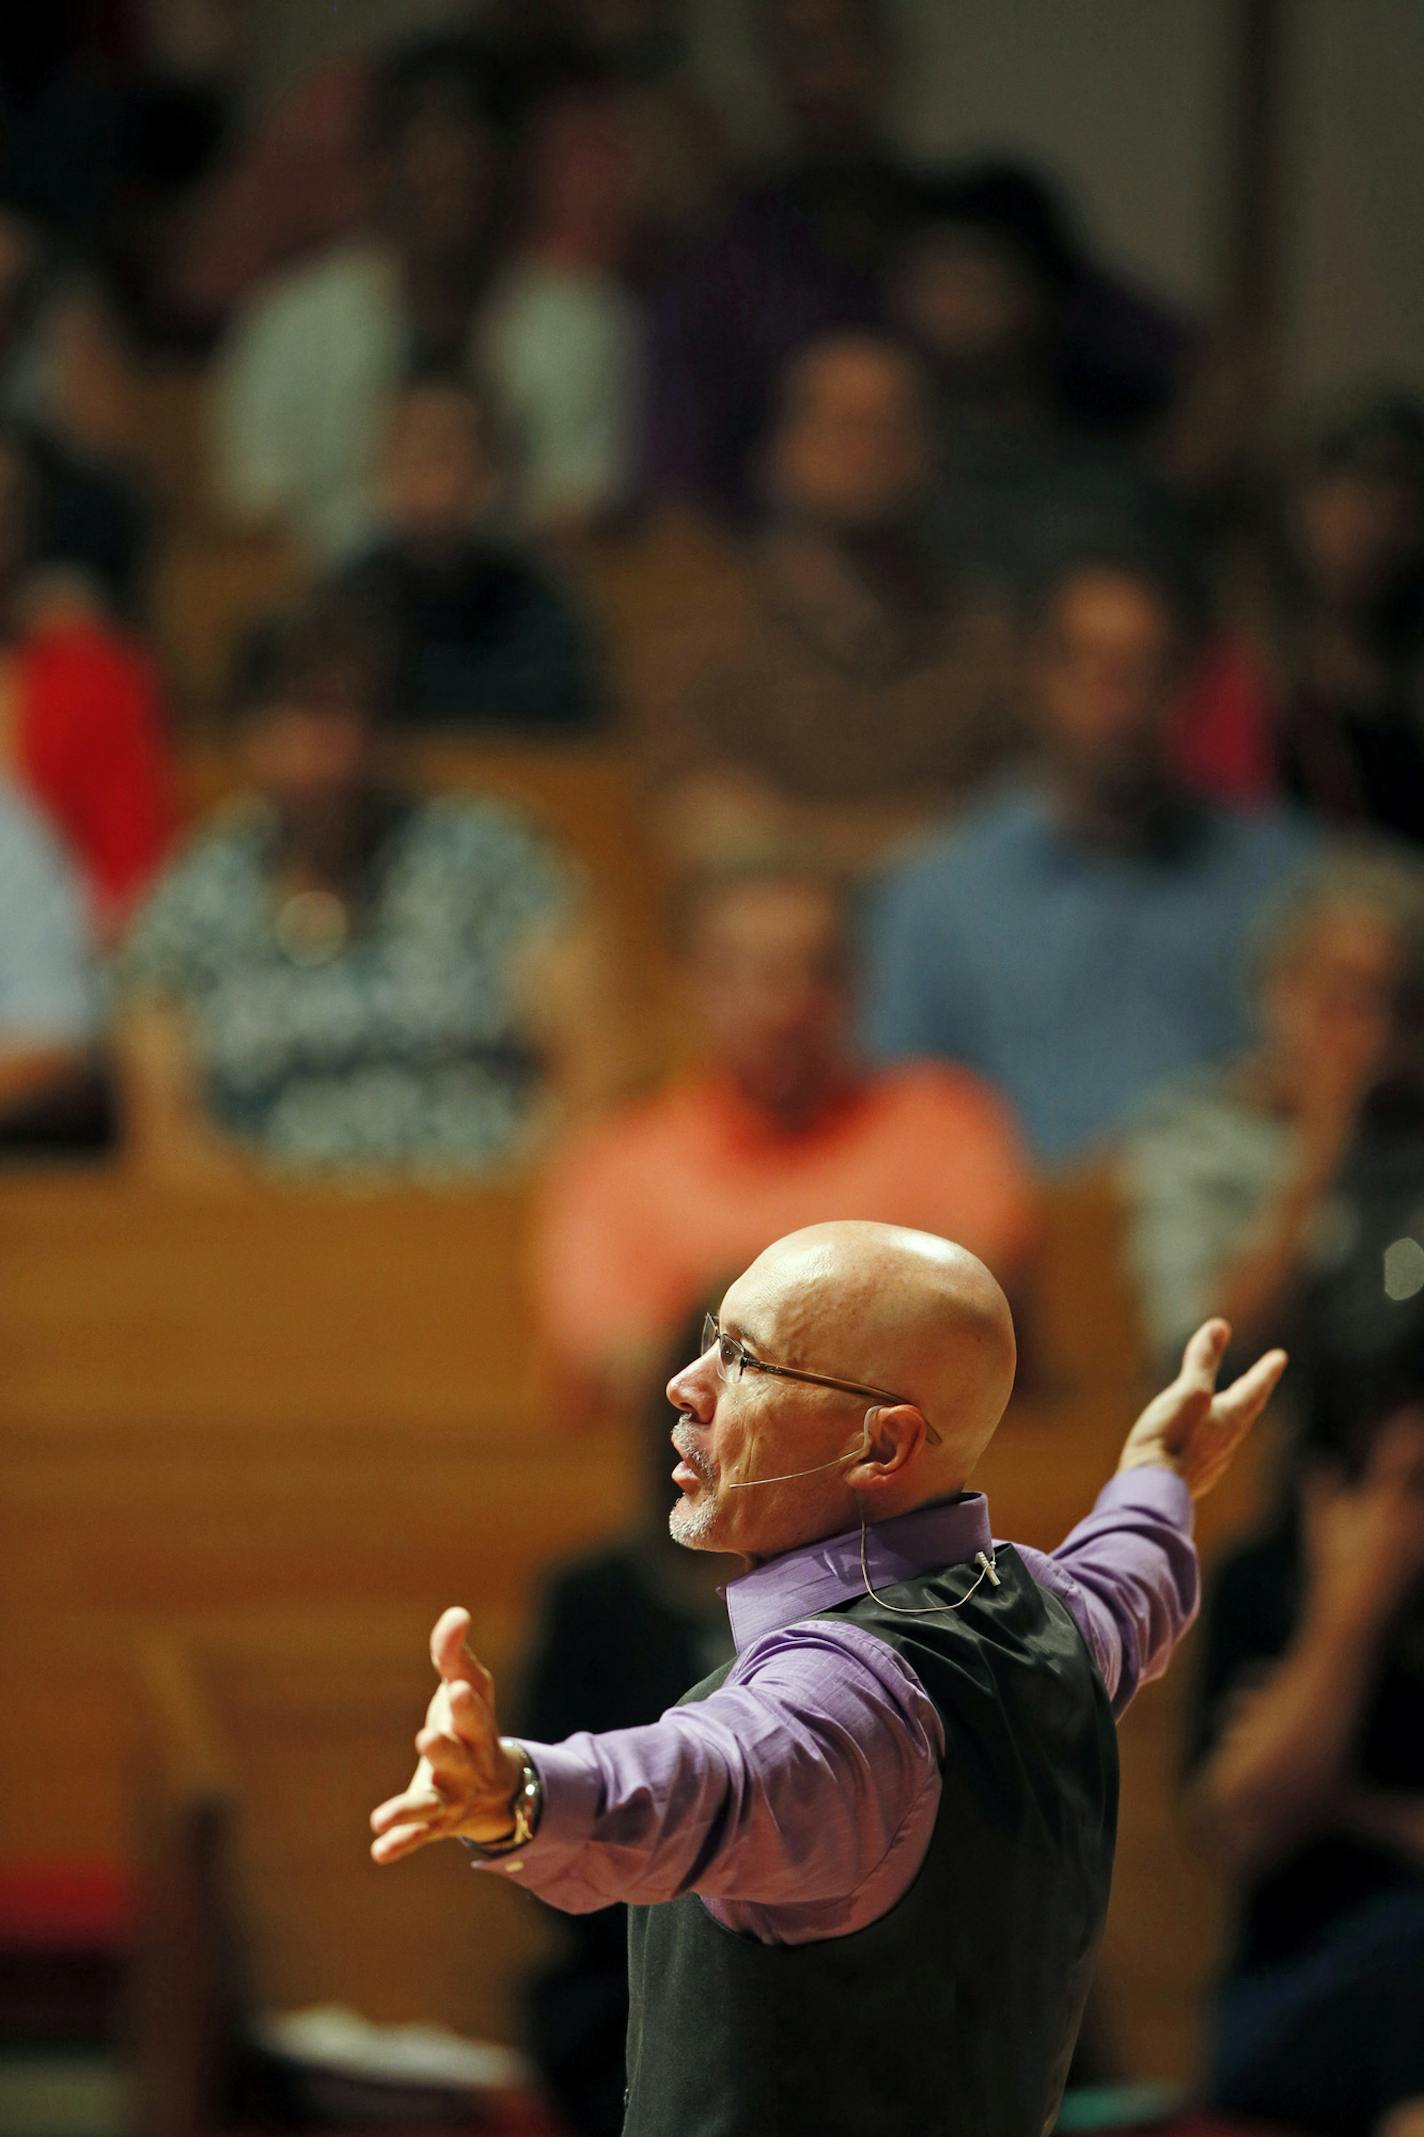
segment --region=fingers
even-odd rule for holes
[[[462,1607],[450,1607],[443,1612],[432,1631],[430,1649],[432,1665],[442,1680],[463,1673],[459,1666],[459,1661],[469,1633],[471,1624],[470,1612]]]
[[[408,1789],[377,1807],[370,1815],[370,1826],[375,1836],[369,1853],[377,1864],[386,1864],[399,1860],[425,1845],[445,1837],[448,1824],[449,1805],[430,1783],[431,1768],[423,1758]]]
[[[1231,1336],[1230,1324],[1220,1317],[1214,1317],[1199,1327],[1189,1339],[1184,1350],[1178,1381],[1199,1388],[1214,1389],[1216,1377]]]
[[[393,1863],[444,1837],[440,1831],[422,1824],[407,1824],[395,1828],[372,1842],[370,1852],[372,1859],[381,1865]]]
[[[379,1835],[388,1833],[397,1826],[413,1823],[432,1825],[442,1817],[447,1807],[443,1797],[436,1791],[427,1787],[414,1787],[387,1800],[371,1813],[369,1822],[373,1832]]]
[[[1275,1349],[1264,1354],[1218,1398],[1218,1412],[1237,1433],[1244,1433],[1262,1412],[1280,1380],[1288,1362],[1285,1350]]]
[[[443,1613],[432,1632],[430,1649],[432,1663],[439,1677],[448,1683],[458,1680],[470,1681],[487,1700],[493,1694],[493,1676],[477,1659],[468,1645],[471,1622],[469,1610],[454,1606]]]

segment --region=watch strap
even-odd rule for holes
[[[479,1842],[461,1835],[461,1843],[469,1853],[481,1860],[501,1857],[527,1845],[536,1832],[543,1799],[542,1785],[538,1771],[525,1747],[516,1740],[504,1739],[504,1747],[517,1753],[521,1760],[521,1773],[512,1804],[513,1824],[510,1834],[492,1842]]]

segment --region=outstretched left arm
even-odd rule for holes
[[[1188,1342],[1178,1377],[1146,1407],[1127,1437],[1116,1473],[1103,1489],[1090,1516],[1077,1525],[1050,1556],[1023,1551],[1034,1578],[1061,1598],[1081,1628],[1105,1681],[1115,1714],[1120,1718],[1140,1684],[1162,1674],[1199,1606],[1199,1568],[1192,1536],[1193,1502],[1214,1487],[1259,1416],[1285,1369],[1285,1353],[1272,1350],[1220,1394],[1215,1379],[1231,1334],[1227,1323],[1219,1319],[1205,1323]]]

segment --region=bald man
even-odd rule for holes
[[[629,2137],[922,2137],[1040,2137],[1055,2121],[1106,1910],[1118,1799],[1115,1722],[1141,1681],[1160,1673],[1198,1606],[1191,1500],[1212,1486],[1269,1397],[1286,1360],[1274,1351],[1219,1396],[1214,1379],[1230,1331],[1210,1322],[1189,1343],[1180,1376],[1140,1417],[1093,1512],[1051,1557],[992,1540],[985,1498],[963,1487],[1008,1404],[1016,1359],[1011,1314],[989,1270],[962,1249],[922,1233],[851,1223],[812,1226],[774,1244],[729,1288],[699,1356],[669,1382],[681,1499],[671,1531],[687,1547],[737,1554],[745,1570],[725,1590],[737,1654],[654,1725],[538,1746],[500,1737],[492,1681],[467,1648],[468,1614],[447,1610],[431,1640],[439,1685],[417,1739],[413,1782],[372,1815],[374,1860],[385,1864],[447,1837],[569,1912],[630,1903]]]

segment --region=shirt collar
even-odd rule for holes
[[[751,1643],[865,1590],[860,1561],[861,1530],[857,1527],[783,1553],[730,1582],[724,1590],[734,1643],[739,1655]],[[977,1551],[992,1549],[987,1499],[982,1492],[969,1492],[931,1503],[866,1529],[866,1566],[872,1588],[892,1586],[923,1573],[972,1559]]]

